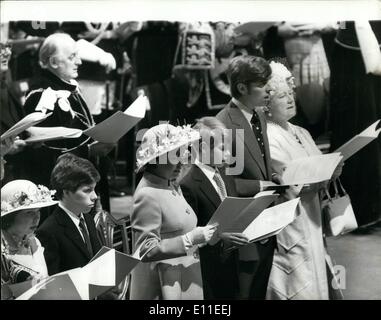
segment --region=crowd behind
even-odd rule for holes
[[[282,23],[269,27],[264,38],[259,38],[262,44],[260,52],[228,50],[215,59],[227,65],[223,73],[227,80],[229,100],[219,109],[199,116],[190,125],[158,124],[153,122],[143,136],[136,154],[135,173],[140,179],[133,195],[133,208],[130,218],[133,252],[137,250],[142,260],[132,272],[128,299],[313,299],[322,300],[343,298],[342,293],[333,281],[332,263],[326,244],[322,213],[322,193],[331,181],[305,185],[276,188],[280,195],[274,205],[300,197],[295,220],[278,234],[253,243],[241,232],[220,232],[217,225],[207,225],[210,219],[225,197],[252,197],[270,186],[282,185],[282,170],[291,160],[323,154],[315,139],[326,130],[327,102],[331,105],[332,136],[330,142],[333,150],[381,117],[381,53],[379,46],[381,31],[379,22],[355,22],[340,30],[339,25],[302,25]],[[118,145],[96,141],[86,136],[27,144],[28,135],[23,134],[1,141],[1,263],[2,299],[13,299],[11,285],[29,280],[40,280],[52,275],[86,265],[102,246],[94,221],[94,213],[109,200],[108,184],[102,168],[102,160]],[[12,49],[5,43],[1,44],[2,91],[1,96],[2,134],[25,115],[36,111],[51,115],[38,126],[49,127],[64,127],[84,130],[96,124],[93,109],[88,104],[77,79],[81,71],[82,60],[91,61],[109,70],[115,70],[117,63],[111,54],[89,42],[77,41],[67,33],[57,32],[47,36],[38,49],[39,72],[22,105],[22,116],[6,75]],[[373,222],[380,220],[381,178],[381,146],[379,138],[347,163],[340,162],[332,176],[331,182],[342,176],[343,183],[352,194],[358,221]],[[229,175],[227,170],[240,142],[243,146],[243,168],[239,174]],[[329,60],[323,45],[322,34],[328,30],[335,33],[333,53]],[[189,82],[188,104],[195,94],[192,80],[197,81],[196,73],[185,73]],[[117,287],[101,295],[97,299],[116,299]],[[281,41],[285,59],[275,59],[277,41]],[[152,85],[146,87],[152,108],[156,108]],[[228,46],[228,41],[223,41],[217,25],[214,36]],[[222,74],[216,71],[213,84],[220,83]],[[305,126],[294,119],[302,112]],[[260,50],[249,41],[251,48]],[[237,37],[242,42],[249,38]]]

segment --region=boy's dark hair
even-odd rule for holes
[[[86,185],[96,183],[100,180],[100,176],[98,172],[92,163],[88,160],[81,158],[70,153],[67,153],[62,155],[57,159],[56,164],[51,174],[51,184],[52,188],[56,190],[55,196],[60,200],[62,199],[64,190],[74,192],[83,185]]]
[[[246,84],[251,83],[256,83],[260,86],[265,85],[269,79],[271,75],[271,68],[268,61],[263,58],[255,56],[246,55],[246,56],[241,55],[233,58],[230,62],[227,71],[226,71],[230,86],[231,96],[238,99],[241,95],[237,88],[237,84],[242,83]]]

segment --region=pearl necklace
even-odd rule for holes
[[[293,136],[296,141],[301,145],[303,146],[303,145],[297,134],[293,129],[288,122],[286,123],[288,128],[289,129],[285,129],[284,127],[277,123],[271,120],[269,120],[270,123],[275,126],[280,128]]]

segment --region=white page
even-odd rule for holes
[[[376,130],[377,125],[378,125],[381,120],[378,120],[363,131],[359,134],[355,136],[343,145],[336,150],[335,152],[340,152],[343,156],[343,160],[345,161],[375,139],[376,139],[381,131],[381,128],[380,128]]]
[[[242,232],[259,214],[261,212],[271,204],[278,196],[277,194],[271,194],[274,192],[265,192],[265,195],[254,198],[248,198],[228,197],[224,199],[211,218],[207,225],[218,224],[218,232],[215,233],[209,243],[213,245],[218,242],[218,233],[225,232]]]
[[[295,185],[315,183],[331,179],[333,173],[342,158],[341,153],[330,153],[332,154],[327,154],[307,157],[303,158],[296,159],[286,164],[282,177],[284,184],[289,185]]]
[[[82,268],[87,275],[89,285],[90,284],[102,286],[115,286],[115,272],[116,268],[115,263],[115,249],[110,249],[110,250],[88,264]]]
[[[295,199],[291,200],[272,207],[266,209],[245,229],[243,233],[248,237],[250,241],[254,241],[258,238],[263,239],[264,236],[268,237],[275,232],[279,232],[286,226],[292,222],[295,218],[295,212],[300,199],[299,197]]]
[[[27,129],[41,122],[51,115],[52,113],[47,114],[40,112],[34,112],[29,114],[22,119],[13,126],[11,128],[1,135],[1,140],[3,140],[9,137],[14,137],[16,136]]]
[[[31,136],[24,140],[27,143],[32,143],[49,141],[56,140],[81,137],[82,133],[82,130],[78,129],[63,127],[32,127],[26,130]]]

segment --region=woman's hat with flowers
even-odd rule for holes
[[[174,126],[167,123],[157,125],[147,130],[143,136],[141,145],[137,152],[137,167],[136,171],[139,172],[148,163],[164,154],[178,149],[185,145],[189,145],[200,139],[200,133],[196,130],[192,129],[190,125],[180,126]]]
[[[4,185],[1,189],[1,217],[17,211],[24,210],[28,210],[40,208],[54,205],[59,202],[54,200],[52,198],[55,192],[50,190],[46,187],[41,185],[38,186],[30,181],[26,180],[14,180]]]

